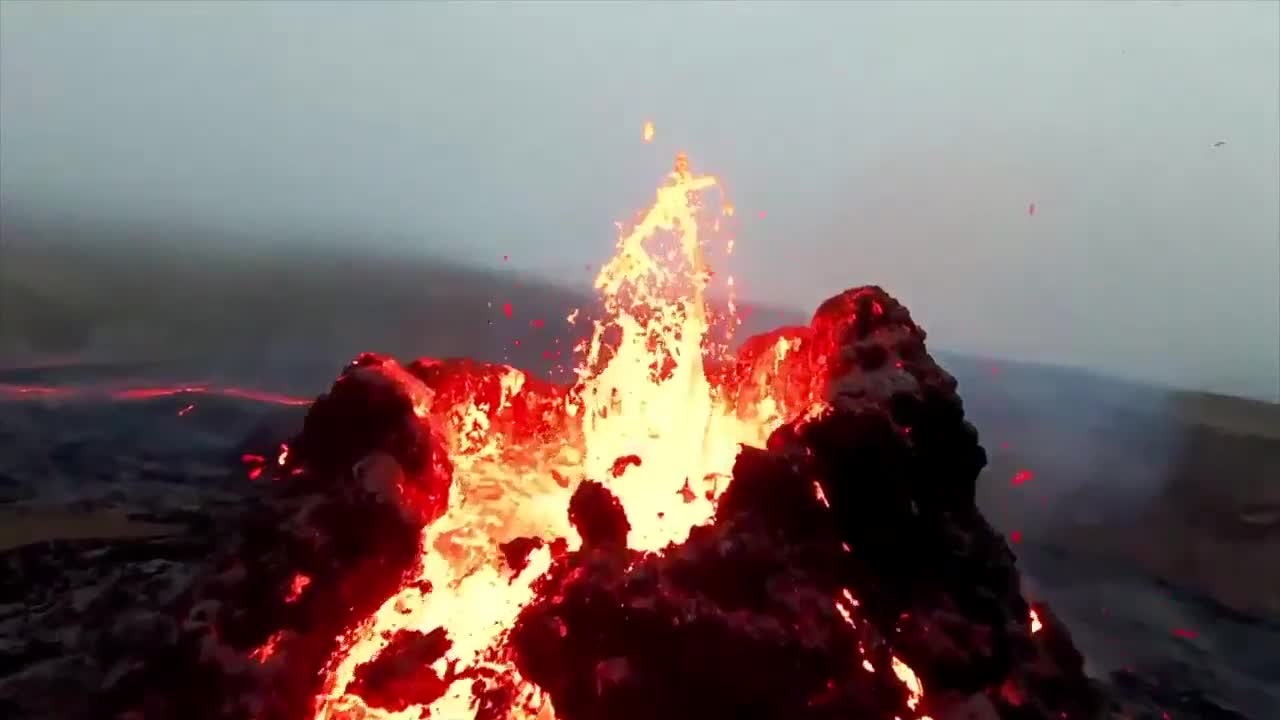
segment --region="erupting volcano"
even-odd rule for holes
[[[740,414],[708,379],[703,357],[719,352],[711,341],[705,291],[711,279],[698,228],[712,210],[703,207],[701,194],[717,185],[714,177],[694,175],[682,154],[650,207],[619,241],[617,255],[600,270],[595,285],[603,296],[604,314],[582,346],[578,382],[571,388],[543,387],[517,369],[478,366],[468,363],[417,363],[409,371],[426,382],[420,413],[439,433],[453,468],[453,488],[443,515],[424,530],[422,565],[415,578],[352,635],[335,663],[316,717],[340,717],[365,703],[349,691],[359,666],[375,657],[389,642],[388,633],[444,627],[450,647],[431,666],[438,676],[455,675],[442,696],[425,706],[436,717],[465,717],[475,713],[477,674],[490,674],[516,684],[526,699],[516,716],[536,717],[543,704],[498,651],[521,609],[536,597],[532,585],[552,564],[550,542],[568,538],[568,550],[577,550],[578,536],[568,524],[572,490],[585,480],[599,478],[620,502],[631,522],[630,547],[655,552],[686,537],[691,527],[710,519],[740,443],[762,443],[780,419],[751,406]],[[502,543],[521,537],[531,538],[531,553],[514,573]],[[731,213],[729,204],[714,210]]]
[[[986,458],[948,375],[932,360],[907,309],[876,286],[844,291],[821,305],[809,326],[780,329],[728,349],[737,321],[728,277],[728,315],[715,316],[706,300],[715,276],[703,254],[709,242],[724,243],[734,213],[714,177],[695,174],[682,154],[646,212],[619,237],[616,254],[595,278],[603,307],[584,326],[573,385],[556,385],[509,367],[463,359],[398,361],[370,353],[357,358],[312,406],[300,434],[261,478],[271,488],[213,574],[182,599],[179,636],[109,687],[102,706],[133,717],[500,720],[779,719],[1006,717],[1085,717],[1099,709],[1072,644],[1052,614],[1023,600],[1012,553],[974,507],[974,484]]]

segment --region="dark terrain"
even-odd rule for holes
[[[216,544],[219,533],[258,492],[244,454],[268,455],[296,430],[306,407],[200,391],[141,398],[111,390],[207,383],[307,399],[322,391],[355,354],[371,349],[403,358],[462,355],[504,362],[554,376],[572,365],[566,316],[587,296],[517,276],[366,253],[355,247],[341,250],[197,251],[209,242],[174,243],[164,234],[112,233],[10,223],[0,236],[0,668],[0,715],[41,717],[39,692],[76,692],[68,634],[94,633],[77,620],[166,600]],[[977,426],[991,461],[977,485],[981,510],[1011,540],[1033,597],[1045,597],[1065,622],[1095,675],[1139,687],[1176,717],[1280,717],[1280,573],[1268,559],[1280,555],[1280,407],[1273,404],[1138,386],[1072,370],[934,353],[958,380],[968,416]],[[798,319],[784,310],[752,308],[744,331],[753,332]],[[564,281],[585,288],[590,273]],[[928,307],[913,311],[927,329]]]

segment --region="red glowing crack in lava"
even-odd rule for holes
[[[0,395],[9,399],[81,399],[102,398],[119,401],[134,401],[179,396],[185,397],[203,395],[230,397],[255,402],[291,406],[309,406],[313,400],[273,392],[230,386],[221,386],[202,384],[178,384],[155,387],[102,388],[96,387],[23,385],[0,383]],[[185,415],[194,406],[189,404],[179,413]]]

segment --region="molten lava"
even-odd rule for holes
[[[260,495],[197,578],[134,653],[101,642],[104,683],[91,704],[97,717],[215,720],[659,720],[924,720],[931,717],[1084,718],[1099,709],[1078,652],[1051,609],[1024,599],[1013,553],[975,506],[975,484],[987,458],[949,374],[931,357],[908,309],[878,286],[851,288],[821,303],[810,323],[747,338],[733,356],[727,350],[738,323],[731,279],[713,273],[707,250],[731,251],[734,210],[716,177],[695,174],[682,153],[646,211],[619,233],[616,253],[595,278],[602,312],[573,313],[567,321],[585,329],[572,385],[558,385],[510,367],[466,359],[420,359],[406,365],[372,352],[358,356],[316,401],[197,383],[106,391],[120,402],[169,397],[180,416],[191,412],[198,394],[309,406],[301,431],[289,443],[257,448],[241,457]],[[0,394],[33,400],[82,394],[78,389],[0,386]],[[712,283],[730,296],[727,318],[708,311]]]
[[[899,302],[876,286],[847,290],[822,303],[809,326],[787,327],[746,340],[733,356],[726,349],[739,319],[712,315],[706,299],[715,281],[706,250],[724,245],[734,211],[714,177],[694,174],[682,153],[646,211],[618,235],[617,252],[595,278],[602,305],[579,347],[575,383],[557,385],[507,366],[464,359],[419,359],[405,366],[386,356],[363,353],[309,409],[301,433],[284,446],[242,458],[267,499],[247,514],[237,539],[175,607],[183,629],[170,654],[128,665],[135,674],[103,695],[103,706],[145,718],[313,720],[703,720],[720,716],[764,720],[919,720],[952,712],[956,700],[994,703],[1019,717],[1053,717],[1091,707],[1081,659],[1046,606],[1027,606],[1011,552],[974,506],[974,484],[987,459],[949,376],[924,349],[925,334]]]
[[[533,597],[532,584],[551,563],[550,545],[533,548],[517,573],[508,568],[502,545],[515,537],[564,538],[577,545],[565,514],[575,487],[586,478],[604,482],[622,503],[632,526],[630,542],[634,549],[656,551],[687,536],[690,528],[711,518],[741,443],[760,445],[784,418],[767,392],[758,396],[758,410],[729,402],[707,377],[706,360],[725,362],[710,336],[711,325],[705,295],[713,277],[705,259],[702,227],[719,228],[719,216],[732,213],[731,204],[708,209],[702,194],[718,184],[714,177],[694,174],[682,153],[649,208],[619,240],[617,253],[595,279],[606,311],[579,349],[583,357],[573,388],[548,387],[516,369],[465,362],[444,366],[420,416],[440,431],[454,468],[454,484],[446,512],[422,532],[420,567],[380,609],[348,634],[330,664],[324,692],[316,701],[315,718],[406,717],[474,718],[478,699],[496,682],[516,682],[522,689],[514,718],[553,718],[545,698],[532,686],[522,682],[502,645],[519,612]],[[376,658],[399,632],[445,630],[450,644],[429,666],[441,681],[439,698],[393,712],[371,707],[350,690],[360,667]]]

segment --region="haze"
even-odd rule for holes
[[[147,3],[3,3],[0,7],[0,198],[5,215],[204,227],[263,246],[308,234],[482,265],[512,267],[572,285],[588,281],[582,265],[601,262],[612,250],[614,223],[645,204],[676,149],[688,150],[696,167],[723,177],[744,221],[732,270],[750,298],[806,309],[843,287],[875,282],[903,299],[929,331],[934,348],[1071,365],[1151,382],[1280,401],[1280,3],[737,3],[733,4]],[[640,142],[645,120],[657,124],[653,143]]]

